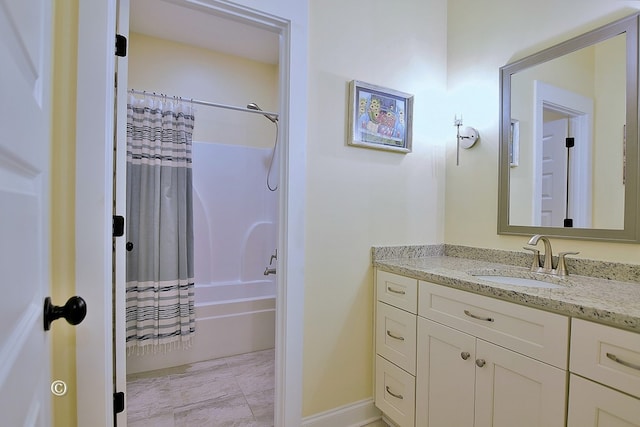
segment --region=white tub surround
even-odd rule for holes
[[[277,247],[277,192],[270,192],[266,186],[267,167],[271,151],[267,149],[194,141],[193,148],[194,228],[195,284],[229,283],[234,281],[245,282],[265,279],[274,281],[274,275],[265,277],[263,273]]]

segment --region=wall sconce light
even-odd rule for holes
[[[459,158],[460,148],[469,149],[475,144],[479,137],[479,133],[475,128],[471,127],[465,127],[461,129],[463,125],[462,116],[458,119],[456,114],[454,117],[454,125],[457,129],[457,144],[456,161],[456,165],[459,165]]]

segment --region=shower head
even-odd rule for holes
[[[262,111],[262,109],[255,103],[251,103],[247,105],[247,109]],[[271,115],[266,114],[262,114],[272,122],[277,124],[278,118]]]

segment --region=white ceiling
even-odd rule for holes
[[[233,20],[214,15],[198,10],[176,5],[164,0],[131,0],[130,11],[130,31],[187,44],[270,64],[278,64],[279,37],[277,33]]]

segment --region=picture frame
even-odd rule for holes
[[[348,145],[360,147],[407,153],[412,152],[412,131],[413,95],[395,90],[382,87],[360,81],[354,80],[349,83],[348,128]]]

